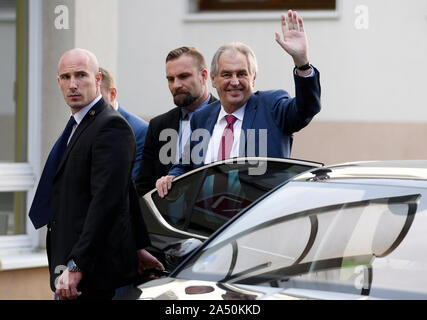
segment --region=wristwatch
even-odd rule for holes
[[[303,71],[307,70],[311,68],[311,64],[309,63],[306,64],[301,66],[295,66],[295,68],[301,71]]]
[[[75,260],[71,260],[67,263],[67,267],[70,272],[82,272],[82,270],[78,267],[74,261]]]

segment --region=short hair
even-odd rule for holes
[[[184,55],[188,55],[194,59],[199,70],[207,69],[207,65],[203,56],[201,52],[195,47],[191,47],[183,46],[184,47],[177,48],[169,52],[166,58],[166,64],[170,61],[175,60]]]
[[[110,72],[104,68],[100,67],[99,68],[99,72],[101,72],[102,76],[101,86],[108,89],[113,88],[115,88],[115,82],[114,78]]]
[[[223,53],[228,52],[239,52],[246,56],[248,64],[249,71],[252,76],[257,72],[258,68],[256,57],[252,49],[248,46],[240,42],[234,42],[223,45],[218,49],[213,57],[211,64],[211,72],[215,77],[218,75],[219,69],[218,65],[220,57]]]

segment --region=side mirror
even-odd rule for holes
[[[164,252],[166,265],[165,266],[166,270],[170,270],[171,271],[175,269],[187,256],[199,247],[202,243],[202,241],[194,238],[183,240],[173,244],[165,248]]]

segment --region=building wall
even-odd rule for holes
[[[49,273],[48,268],[33,268],[31,269],[24,269],[5,271],[0,271],[0,300],[53,300],[53,293],[50,288],[49,283]]]
[[[319,15],[302,12],[309,40],[311,62],[321,71],[322,97],[323,110],[307,128],[297,133],[292,156],[334,163],[353,160],[425,157],[426,153],[420,150],[412,133],[423,131],[427,118],[427,110],[423,102],[425,58],[427,51],[427,41],[423,41],[427,23],[427,1],[415,0],[403,4],[400,0],[367,0],[362,3],[368,14],[368,29],[363,29],[362,13],[356,11],[361,4],[358,0],[337,0],[338,6],[337,15]],[[118,82],[120,101],[129,110],[145,118],[149,118],[172,108],[173,104],[166,82],[164,60],[169,50],[182,45],[195,45],[203,52],[209,64],[216,49],[225,42],[240,41],[252,46],[257,56],[259,68],[255,90],[283,88],[294,94],[292,74],[292,59],[274,42],[274,32],[280,31],[279,13],[273,19],[271,14],[247,15],[241,14],[209,16],[190,14],[190,0],[169,0],[146,2],[135,0],[122,0],[118,9]],[[341,130],[336,133],[333,128]]]

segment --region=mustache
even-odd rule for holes
[[[82,94],[77,90],[73,91],[69,91],[67,94],[67,96],[80,95]]]
[[[189,91],[181,89],[177,89],[174,93],[173,96],[175,96],[179,94],[189,94]]]

